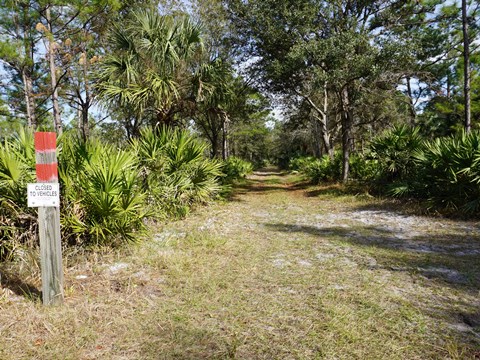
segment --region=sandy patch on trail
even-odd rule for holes
[[[310,217],[299,217],[292,227],[293,232],[295,227],[308,226],[318,229],[319,234],[329,235],[340,234],[347,238],[351,238],[363,243],[381,244],[387,247],[422,253],[443,253],[458,256],[465,256],[480,255],[480,230],[476,224],[445,220],[420,216],[409,216],[390,211],[352,210],[343,210],[339,212],[326,213],[314,215],[313,222]]]
[[[275,171],[256,172],[248,178],[253,181],[252,188],[246,187],[235,196],[234,201],[203,212],[203,216],[193,216],[185,222],[193,222],[195,230],[228,237],[245,236],[250,238],[254,241],[280,238],[290,242],[301,242],[307,237],[321,239],[321,244],[309,258],[287,254],[271,259],[270,263],[275,268],[290,268],[295,267],[304,269],[334,262],[347,267],[363,266],[369,269],[377,269],[381,267],[375,258],[366,254],[359,255],[357,245],[397,251],[403,254],[434,256],[448,256],[456,258],[467,258],[480,255],[480,225],[474,222],[458,221],[432,217],[408,215],[392,210],[381,210],[365,208],[366,203],[357,201],[354,196],[344,201],[327,196],[311,196],[309,190],[290,182],[288,178]],[[412,271],[427,278],[440,277],[449,282],[462,284],[467,281],[465,275],[447,265],[438,262],[433,264],[411,264],[406,267],[391,265],[406,271]],[[170,233],[157,234],[156,240],[167,241],[172,238],[184,238],[185,230],[178,231],[170,229]],[[333,243],[341,239],[354,245],[340,247]]]

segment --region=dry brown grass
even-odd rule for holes
[[[478,224],[405,216],[382,208],[370,198],[341,194],[321,193],[322,189],[299,186],[296,179],[271,173],[254,175],[249,186],[240,189],[230,202],[212,204],[185,220],[160,226],[141,244],[124,249],[66,256],[66,305],[56,308],[44,308],[33,293],[16,294],[11,291],[14,283],[39,287],[36,262],[26,261],[2,270],[11,277],[2,282],[0,301],[0,359],[201,359],[205,358],[272,359],[474,359],[480,352],[479,303],[480,277]]]

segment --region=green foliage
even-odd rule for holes
[[[92,139],[85,142],[73,136],[65,135],[61,141],[61,155],[59,159],[59,175],[62,188],[62,208],[66,209],[62,212],[63,236],[71,242],[92,244],[109,244],[118,239],[133,241],[137,232],[143,228],[143,221],[149,214],[144,203],[145,194],[141,186],[141,180],[138,176],[139,169],[135,153],[130,151],[117,149],[96,139]]]
[[[140,163],[144,189],[147,191],[150,205],[161,209],[160,213],[172,216],[184,216],[193,204],[206,202],[222,189],[217,179],[221,174],[221,163],[206,158],[207,146],[191,136],[187,131],[164,127],[159,129],[146,128],[141,131],[141,136],[134,141],[134,148],[137,152]]]
[[[315,157],[310,156],[307,156],[303,157],[297,157],[290,159],[288,166],[289,171],[298,171],[303,172],[307,165],[317,160]]]
[[[472,132],[468,134],[464,133],[455,136],[436,139],[426,143],[424,149],[416,154],[418,165],[420,181],[417,185],[417,192],[419,196],[426,196],[435,206],[458,212],[462,214],[476,215],[480,214],[480,132]]]
[[[10,200],[19,205],[26,205],[26,184],[34,178],[34,174],[35,154],[33,150],[33,136],[29,133],[22,130],[17,137],[10,141],[6,140],[0,148],[0,197]]]
[[[307,175],[314,183],[318,183],[321,181],[338,181],[341,177],[341,170],[342,156],[341,152],[336,152],[333,161],[329,156],[325,155],[320,159],[314,162],[307,166],[305,171]]]
[[[341,178],[341,167],[342,155],[340,152],[336,152],[333,160],[327,155],[323,156],[319,159],[312,157],[302,157],[290,160],[290,170],[297,170],[302,173],[313,183],[317,184],[323,181],[335,181]]]
[[[457,216],[478,216],[480,212],[480,132],[476,131],[467,134],[463,132],[455,136],[439,138],[426,142],[419,134],[419,129],[399,124],[374,139],[365,155],[361,154],[353,154],[350,158],[351,174],[353,179],[370,182],[375,185],[374,191],[389,196],[414,198],[427,200],[433,209]],[[314,183],[340,180],[341,154],[336,153],[333,162],[327,155],[319,159],[311,157],[303,157],[291,159],[289,168],[303,173]]]
[[[222,167],[222,173],[224,174],[223,181],[225,183],[230,183],[235,180],[239,179],[244,178],[253,171],[253,165],[249,162],[237,157],[233,156],[228,158],[223,162]]]
[[[419,133],[419,128],[414,128],[405,124],[395,125],[395,126],[374,138],[370,145],[368,159],[376,163],[373,166],[374,172],[371,177],[364,180],[372,180],[377,186],[375,191],[394,197],[415,197],[418,183],[418,167],[416,155],[423,147],[424,140]]]
[[[350,157],[350,174],[352,179],[355,180],[374,182],[378,180],[381,173],[378,159],[371,159],[368,155],[360,154],[352,154]]]
[[[468,134],[463,132],[457,135],[440,138],[430,141],[423,141],[418,134],[418,130],[401,126],[393,129],[378,137],[371,145],[373,158],[378,162],[379,178],[378,176],[379,189],[389,195],[396,197],[413,197],[428,200],[433,208],[457,215],[478,215],[480,210],[480,132],[472,132]]]
[[[133,13],[129,20],[114,27],[110,34],[110,41],[113,51],[103,59],[99,72],[99,79],[96,89],[100,98],[114,110],[136,115],[134,124],[127,124],[129,133],[137,136],[142,120],[146,118],[151,118],[158,122],[168,123],[173,121],[174,109],[179,110],[181,100],[185,99],[190,95],[192,75],[191,66],[195,59],[195,55],[202,51],[202,41],[200,37],[200,28],[187,17],[162,16],[156,11],[139,11]]]
[[[33,215],[33,211],[27,207],[27,193],[26,191],[27,183],[33,182],[35,175],[34,167],[35,161],[35,157],[33,145],[33,137],[31,133],[21,130],[17,136],[10,140],[5,140],[0,146],[0,260],[11,256],[15,248],[22,242],[31,242],[35,237],[35,230],[37,219]]]
[[[135,241],[145,228],[145,220],[150,217],[164,218],[184,216],[193,205],[206,202],[222,190],[219,179],[222,175],[220,162],[206,158],[207,147],[186,131],[163,128],[158,130],[145,129],[140,137],[133,144],[121,149],[95,138],[84,141],[71,133],[64,134],[59,140],[58,162],[61,191],[61,220],[63,241],[73,245],[115,245],[127,241]],[[36,240],[36,222],[35,209],[27,208],[26,183],[35,181],[35,156],[32,133],[21,131],[17,137],[5,141],[0,147],[0,259],[11,255],[16,248],[27,243],[31,246]]]
[[[373,140],[370,146],[372,158],[378,161],[380,181],[385,182],[401,181],[411,176],[414,170],[415,152],[419,150],[423,140],[419,133],[419,129],[410,127],[407,125],[404,124],[396,126],[375,138]]]
[[[298,171],[305,174],[313,183],[318,183],[322,181],[338,181],[341,177],[341,166],[342,156],[340,152],[336,152],[333,161],[327,156],[324,156],[319,159],[314,157],[300,157],[291,159],[289,165],[289,169],[293,171]],[[378,161],[370,158],[361,154],[352,154],[350,157],[350,166],[351,178],[355,180],[368,181],[373,181],[377,179],[379,171]]]
[[[15,134],[17,129],[21,127],[21,120],[15,117],[14,111],[13,113],[9,108],[0,96],[0,142],[2,142],[6,139],[11,137]]]

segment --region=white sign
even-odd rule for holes
[[[32,183],[27,185],[27,191],[28,207],[59,207],[60,203],[60,198],[59,183]]]

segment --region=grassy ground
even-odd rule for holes
[[[236,191],[231,201],[212,205],[199,210],[187,219],[158,227],[145,242],[130,248],[101,254],[71,255],[66,258],[66,305],[58,308],[43,308],[38,301],[38,267],[33,260],[3,268],[0,291],[0,359],[200,359],[204,358],[275,359],[480,359],[480,229],[478,223],[452,221],[415,216],[365,196],[345,195],[340,187],[306,187],[294,177],[272,172],[258,173]]]

